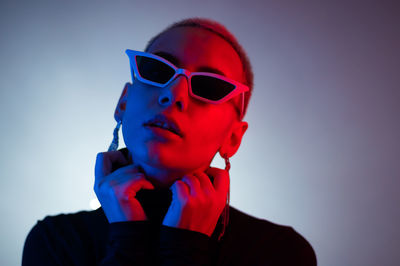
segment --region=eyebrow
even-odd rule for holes
[[[176,57],[169,53],[161,51],[153,53],[153,54],[161,57],[167,60],[176,66],[180,67],[180,61]],[[201,66],[196,69],[196,72],[206,72],[218,74],[226,77],[226,75],[220,70],[212,67],[206,66]]]

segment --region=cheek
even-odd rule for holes
[[[135,85],[131,87],[128,95],[128,99],[126,105],[126,109],[123,117],[122,126],[122,131],[124,139],[126,145],[134,145],[136,140],[141,140],[143,136],[141,136],[143,133],[143,124],[149,116],[149,106],[151,99],[151,94],[140,86],[135,86]]]
[[[146,85],[136,81],[130,89],[128,95],[127,105],[127,109],[128,113],[134,113],[143,112],[149,109],[150,105],[155,103],[156,99],[155,90],[151,88]]]
[[[212,114],[214,115],[206,116],[193,127],[191,128],[191,132],[190,141],[195,147],[196,145],[196,150],[200,150],[204,152],[215,154],[218,150],[224,141],[227,135],[227,131],[229,130],[229,126],[226,120],[222,115],[218,115],[218,113]]]

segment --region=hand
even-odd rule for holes
[[[210,167],[204,172],[199,172],[192,174],[186,175],[181,179],[177,180],[170,188],[173,194],[171,204],[163,221],[163,225],[195,231],[211,236],[214,230],[220,216],[226,204],[227,195],[229,187],[229,172],[218,168]],[[213,185],[208,175],[214,177]]]
[[[107,218],[110,223],[124,221],[134,221],[147,220],[147,217],[140,203],[135,197],[137,192],[142,189],[154,189],[154,187],[136,167],[128,160],[120,150],[116,151],[97,153],[95,171],[95,179],[94,190]]]

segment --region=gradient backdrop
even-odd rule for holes
[[[89,203],[96,195],[92,192],[96,152],[105,151],[111,140],[114,126],[113,113],[124,84],[131,79],[128,58],[124,53],[127,48],[141,50],[152,36],[174,21],[191,16],[201,16],[215,19],[226,25],[237,37],[249,54],[255,72],[255,89],[246,118],[250,125],[239,151],[231,160],[231,204],[252,215],[278,223],[292,226],[309,240],[317,254],[319,265],[400,265],[400,196],[398,192],[400,185],[400,77],[400,26],[398,1],[195,1],[0,1],[0,105],[1,131],[0,152],[1,237],[0,265],[20,265],[24,239],[37,220],[51,214],[68,213],[91,208]],[[223,167],[222,161],[219,157],[213,165]]]

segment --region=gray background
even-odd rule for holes
[[[114,126],[113,112],[125,82],[130,80],[128,59],[124,52],[126,48],[142,50],[147,40],[174,21],[191,16],[203,16],[218,20],[234,33],[247,51],[254,67],[255,88],[247,116],[249,127],[239,151],[231,160],[231,204],[248,213],[277,223],[290,225],[307,238],[315,249],[320,265],[399,265],[400,223],[399,207],[400,167],[399,71],[400,67],[399,1],[181,1],[1,1],[0,13],[0,103],[1,135],[0,150],[1,240],[0,265],[20,265],[24,239],[32,226],[47,215],[90,209],[89,203],[95,196],[92,190],[96,154],[109,146]],[[220,167],[222,159],[218,159],[213,163]]]

